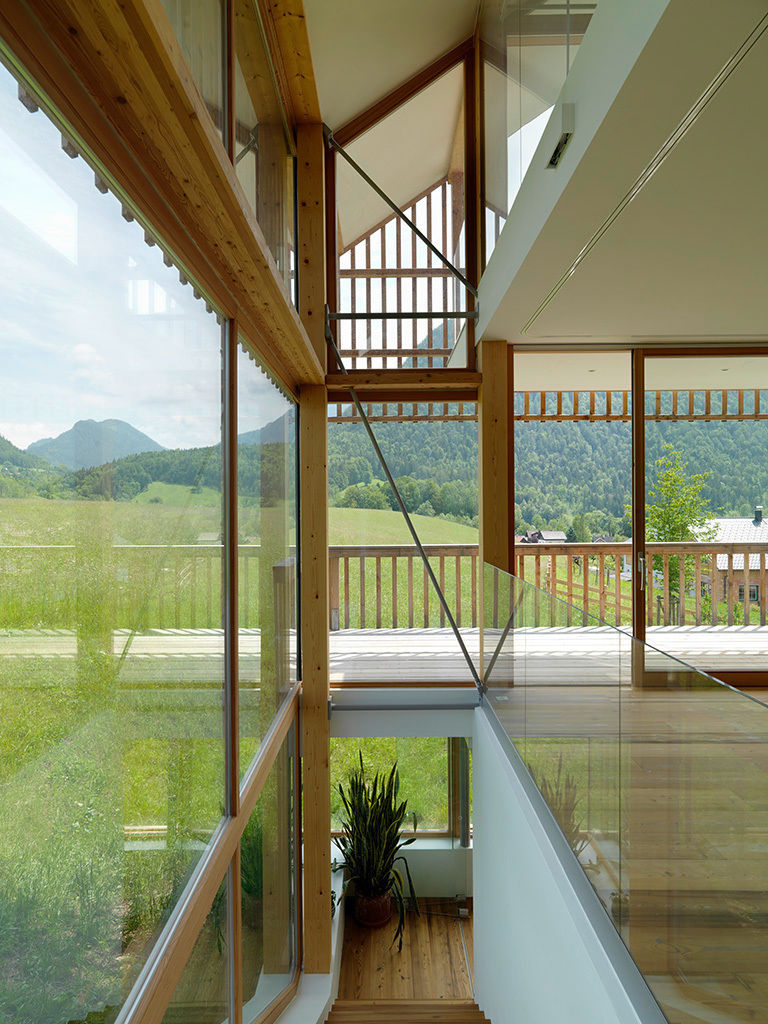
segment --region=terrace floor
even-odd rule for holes
[[[632,640],[627,631],[605,627],[544,627],[519,629],[507,639],[493,675],[499,684],[513,679],[516,683],[562,685],[588,682],[595,685],[615,685],[629,681]],[[331,684],[372,682],[384,685],[417,682],[440,684],[471,684],[471,676],[454,635],[449,628],[343,630],[330,633]],[[223,673],[223,633],[212,629],[153,629],[133,635],[126,628],[113,633],[113,655],[121,659],[120,680],[124,683],[176,682],[211,682]],[[768,671],[768,626],[649,626],[646,667],[652,669],[674,668],[672,658],[708,671]],[[74,664],[79,644],[74,630],[30,629],[0,632],[0,660],[56,659]],[[241,680],[259,680],[260,630],[240,630]],[[479,630],[461,629],[462,636],[473,660],[478,661]],[[486,659],[493,651],[498,633],[486,631]]]

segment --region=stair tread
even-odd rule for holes
[[[402,1024],[425,1024],[430,1021],[448,1024],[491,1024],[472,1000],[461,999],[429,1000],[385,999],[368,999],[366,1000],[336,1000],[327,1019],[327,1024],[363,1024],[368,1021],[395,1022]]]

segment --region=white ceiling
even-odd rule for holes
[[[694,46],[682,15],[686,4],[672,0],[649,44],[630,73],[535,239],[518,263],[484,334],[520,343],[565,342],[600,344],[643,341],[768,340],[768,134],[764,127],[764,99],[768,92],[768,32],[755,44],[633,200],[609,223],[612,212],[667,136],[766,11],[764,2],[737,0],[699,22]],[[548,181],[554,172],[543,171],[537,152],[531,172]],[[535,189],[525,183],[517,201],[535,200]],[[750,385],[768,387],[762,363]],[[576,135],[579,131],[580,107],[576,98]],[[600,7],[583,49],[600,19]],[[540,152],[552,145],[545,133]],[[581,262],[577,255],[592,243]]]
[[[425,67],[473,34],[479,0],[304,0],[304,8],[321,112],[325,123],[335,130],[384,97]]]
[[[348,146],[349,154],[397,204],[402,206],[447,174],[463,101],[463,73],[460,65],[444,75]],[[337,202],[340,250],[389,215],[391,210],[341,157],[337,157]]]
[[[630,353],[603,350],[564,352],[516,351],[514,357],[514,386],[516,391],[541,391],[543,386],[547,391],[622,391],[631,389],[631,368]],[[690,390],[748,390],[768,386],[768,357],[750,357],[727,355],[702,357],[698,354],[694,357],[648,357],[645,362],[645,387],[647,391]]]

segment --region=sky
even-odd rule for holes
[[[145,245],[143,227],[123,219],[118,198],[95,189],[93,172],[82,158],[71,159],[61,148],[61,134],[41,109],[32,115],[18,100],[16,80],[0,64],[0,434],[22,449],[33,441],[59,435],[81,419],[123,419],[166,447],[195,447],[220,441],[221,407],[221,328],[189,286],[180,283],[177,269],[164,266],[161,249]],[[241,381],[242,410],[239,432],[256,429],[283,415],[289,404],[252,361],[248,378]]]

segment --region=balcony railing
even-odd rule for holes
[[[77,620],[77,602],[85,589],[107,593],[113,619],[120,626],[140,608],[143,628],[219,628],[222,548],[217,544],[182,545],[118,545],[92,555],[69,545],[24,545],[0,547],[0,617],[5,627],[73,628]],[[649,626],[766,625],[766,588],[768,572],[768,545],[750,543],[649,543],[647,547],[646,620]],[[446,618],[414,545],[342,545],[329,547],[330,591],[330,630],[447,628]],[[532,625],[586,626],[590,614],[619,627],[631,625],[631,542],[519,544],[516,548],[516,575],[537,587]],[[471,544],[434,544],[424,548],[460,628],[476,628],[479,622],[479,547]],[[241,627],[258,627],[260,545],[242,544],[240,550]],[[503,583],[498,577],[486,595],[488,620],[496,627],[504,617]],[[141,602],[148,578],[154,579],[151,598]],[[290,626],[295,627],[295,607],[290,608]]]

